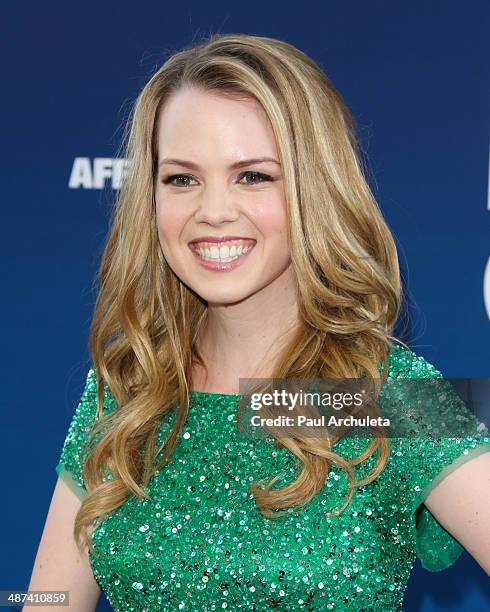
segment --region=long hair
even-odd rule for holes
[[[171,55],[144,86],[133,107],[123,138],[124,157],[131,162],[116,201],[98,276],[99,288],[90,330],[89,349],[98,379],[96,432],[100,434],[84,465],[84,478],[88,494],[76,516],[74,532],[79,547],[84,543],[94,551],[88,534],[95,523],[125,502],[131,494],[148,499],[144,489],[155,472],[169,462],[181,436],[189,410],[189,385],[194,361],[204,365],[195,342],[207,316],[207,303],[182,283],[171,270],[163,257],[157,234],[154,197],[157,172],[157,123],[164,104],[182,87],[190,85],[212,93],[257,101],[266,112],[276,139],[282,169],[287,210],[289,248],[297,286],[300,324],[275,361],[273,378],[380,378],[379,363],[385,364],[381,377],[386,377],[393,330],[401,303],[401,283],[396,246],[367,182],[353,118],[339,93],[319,66],[291,44],[271,38],[241,34],[215,35]],[[258,509],[267,517],[292,506],[304,507],[324,486],[332,462],[347,471],[351,489],[338,513],[347,507],[357,486],[373,481],[382,471],[389,456],[389,439],[377,436],[360,456],[348,461],[331,450],[335,439],[290,436],[276,441],[296,456],[302,467],[295,481],[282,488],[250,485]],[[175,408],[176,416],[160,457],[155,446],[163,418]],[[368,477],[356,482],[354,466],[377,452],[377,464]],[[104,385],[108,386],[119,408],[111,414],[103,414]],[[106,467],[111,470],[111,479],[102,477]]]

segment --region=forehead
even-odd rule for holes
[[[219,149],[234,157],[242,155],[273,155],[277,153],[275,137],[267,115],[259,103],[254,98],[237,99],[215,92],[207,92],[194,87],[186,87],[174,93],[164,105],[159,116],[157,133],[159,156],[189,154],[202,154]]]

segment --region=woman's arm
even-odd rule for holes
[[[76,514],[80,506],[81,502],[62,479],[58,477],[52,498],[37,554],[28,590],[49,590],[60,591],[64,590],[69,592],[69,610],[77,612],[94,612],[100,595],[100,588],[94,578],[87,552],[81,555],[75,543],[73,536],[73,527]],[[42,607],[46,611],[60,611],[59,605],[51,607]],[[34,606],[25,605],[23,610],[35,610]]]
[[[490,577],[490,452],[486,452],[474,458],[470,459],[444,478],[429,494],[424,501],[425,505],[444,528],[459,541],[462,546],[469,552]]]

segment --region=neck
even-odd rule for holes
[[[206,324],[198,340],[198,346],[208,370],[208,378],[204,380],[205,373],[200,369],[193,374],[193,389],[198,390],[218,391],[224,393],[239,393],[239,378],[270,377],[272,373],[275,359],[290,338],[298,322],[298,312],[296,296],[292,275],[292,271],[289,267],[287,271],[269,285],[241,302],[229,305],[217,305],[209,304]]]

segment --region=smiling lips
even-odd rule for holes
[[[219,263],[226,263],[235,260],[249,252],[255,245],[257,241],[250,239],[233,239],[224,241],[212,240],[193,241],[189,244],[190,248],[203,260]]]

